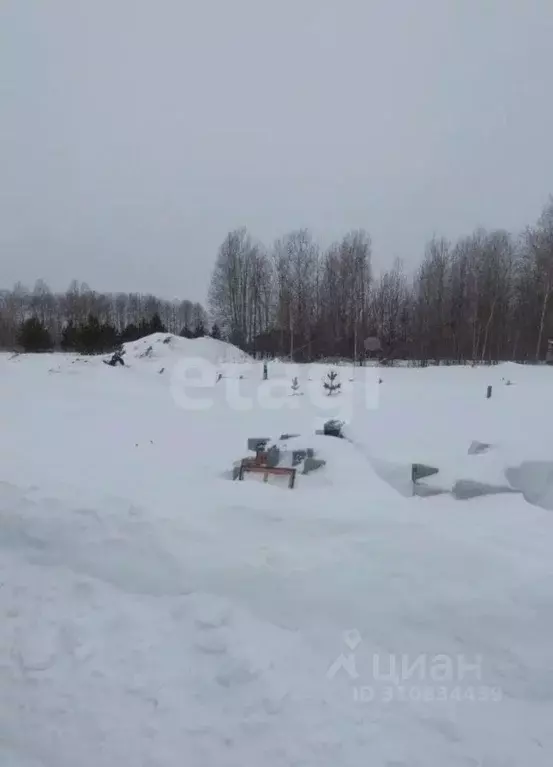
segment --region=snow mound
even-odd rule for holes
[[[123,345],[125,352],[125,359],[128,364],[132,360],[144,360],[151,359],[157,362],[172,362],[184,357],[190,357],[202,359],[213,364],[251,362],[252,358],[235,346],[226,342],[208,337],[193,339],[182,338],[168,333],[155,333],[144,337],[134,342],[129,342]]]
[[[527,502],[545,509],[553,510],[553,461],[524,461],[517,467],[509,467],[506,471],[506,476],[511,486],[522,493]]]

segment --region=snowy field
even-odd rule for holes
[[[326,367],[269,364],[269,381],[263,384],[261,363],[250,363],[236,349],[210,339],[187,341],[156,336],[127,347],[126,368],[69,355],[0,356],[0,767],[492,767],[551,767],[553,757],[553,369],[545,367],[339,369],[343,392],[332,398],[321,394]],[[319,472],[299,477],[294,491],[277,481],[229,480],[232,463],[246,454],[247,437],[273,437],[296,432],[328,462]],[[430,463],[441,471],[427,481],[440,495],[413,497],[410,475],[412,462]],[[507,491],[460,501],[450,493],[457,481],[468,479]],[[346,440],[314,435],[314,431],[333,415],[346,421]],[[467,455],[474,439],[492,446],[485,454]],[[290,382],[297,374],[302,395],[292,396]]]

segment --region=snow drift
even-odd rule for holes
[[[160,363],[171,363],[178,359],[190,357],[204,360],[215,365],[230,363],[234,364],[251,361],[251,357],[230,343],[209,337],[189,339],[166,333],[155,333],[135,341],[124,344],[125,356],[125,362],[130,364],[139,360],[146,360],[150,359]]]

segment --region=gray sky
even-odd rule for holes
[[[73,276],[99,290],[137,290],[203,301],[216,251],[228,230],[244,224],[266,244],[290,229],[307,226],[324,245],[351,228],[365,227],[373,236],[376,266],[388,265],[398,255],[409,268],[419,260],[426,240],[435,233],[455,238],[479,225],[517,230],[536,219],[553,188],[553,4],[552,0],[117,0],[0,0],[0,288],[19,279],[30,285],[41,276],[55,289],[65,289]]]

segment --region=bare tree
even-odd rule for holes
[[[275,243],[273,254],[273,263],[275,272],[277,299],[276,318],[281,331],[287,330],[290,345],[288,351],[290,358],[306,359],[312,338],[312,318],[316,292],[316,277],[319,252],[310,232],[304,229],[291,232]]]
[[[325,357],[361,358],[362,340],[369,335],[378,335],[389,354],[437,360],[490,362],[501,359],[541,360],[547,339],[553,332],[553,197],[536,223],[515,239],[508,232],[478,230],[454,243],[435,236],[428,244],[414,278],[407,279],[399,260],[373,284],[371,272],[371,239],[365,230],[354,230],[322,252],[308,229],[293,230],[276,241],[270,254],[243,228],[230,231],[218,251],[209,289],[210,317],[225,338],[253,353],[285,355],[301,361]],[[168,331],[190,335],[207,329],[208,317],[202,305],[188,300],[165,301],[151,294],[99,293],[74,279],[64,294],[53,293],[42,279],[37,281],[32,292],[20,284],[0,292],[0,345],[4,348],[14,347],[21,322],[34,316],[50,331],[56,344],[69,323],[74,327],[86,322],[89,315],[113,326],[122,337],[135,337],[140,324],[158,314]]]
[[[549,314],[550,301],[553,290],[553,198],[544,209],[535,227],[527,230],[523,238],[523,261],[522,272],[527,285],[533,285],[536,299],[534,307],[537,311],[535,359],[539,359],[543,352],[544,331],[546,327]]]
[[[380,276],[371,293],[371,332],[379,338],[385,351],[388,356],[404,356],[407,351],[407,344],[409,305],[411,297],[401,262],[396,258],[393,268]]]
[[[53,294],[43,280],[37,280],[32,292],[19,282],[12,290],[0,291],[0,348],[14,348],[19,329],[24,320],[34,317],[49,331],[56,346],[60,345],[64,330],[69,325],[78,327],[86,323],[91,315],[101,324],[111,325],[124,339],[124,331],[132,323],[137,329],[141,321],[149,321],[157,311],[161,317],[170,319],[171,323],[164,324],[173,332],[181,332],[180,307],[187,306],[187,318],[191,326],[207,328],[207,315],[201,304],[188,302],[167,302],[152,295],[99,293],[92,290],[84,283],[80,284],[74,279],[65,293]]]
[[[243,348],[251,348],[257,329],[257,318],[264,314],[260,304],[267,292],[263,282],[267,279],[268,269],[264,264],[265,257],[260,246],[253,242],[246,229],[242,228],[229,233],[220,248],[212,276],[209,293],[209,306],[212,319],[232,342]]]

